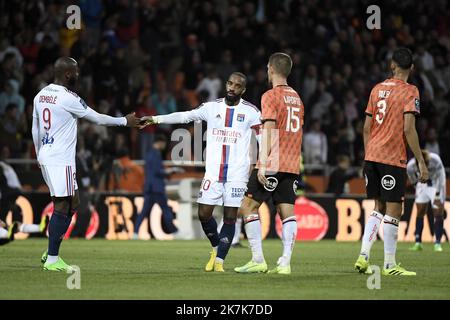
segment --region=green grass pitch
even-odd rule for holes
[[[182,241],[145,241],[65,240],[62,245],[61,255],[67,263],[79,266],[81,271],[81,288],[70,290],[65,286],[69,274],[42,271],[39,263],[40,257],[47,244],[46,239],[30,239],[11,243],[0,248],[0,299],[191,299],[274,299],[450,299],[450,248],[446,242],[443,246],[444,252],[438,253],[432,252],[432,244],[425,244],[422,252],[408,252],[409,243],[398,243],[397,262],[418,273],[417,277],[381,277],[381,290],[369,290],[366,285],[367,276],[356,273],[353,268],[360,246],[359,242],[346,243],[331,241],[309,242],[297,242],[291,265],[293,273],[289,276],[266,274],[235,274],[233,267],[246,263],[250,257],[250,250],[246,248],[231,248],[225,263],[225,274],[207,273],[202,270],[209,257],[209,244],[208,240]],[[273,267],[281,251],[281,240],[265,240],[263,245],[269,268]],[[372,251],[371,264],[383,265],[383,243],[377,240]]]

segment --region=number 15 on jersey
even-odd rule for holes
[[[300,108],[298,107],[287,107],[287,112],[286,131],[289,132],[289,131],[294,133],[299,131],[301,127],[300,120]]]

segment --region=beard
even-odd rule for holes
[[[241,95],[230,95],[228,92],[225,97],[225,100],[230,103],[233,104],[235,104],[238,100],[239,102],[240,96]]]

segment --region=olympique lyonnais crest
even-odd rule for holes
[[[237,117],[237,121],[242,122],[244,122],[245,116],[245,114],[238,114]]]

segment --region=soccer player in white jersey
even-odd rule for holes
[[[139,120],[134,114],[130,114],[125,117],[112,117],[98,113],[86,105],[82,98],[70,90],[74,87],[79,75],[78,64],[74,59],[67,57],[61,57],[54,64],[54,82],[43,88],[35,97],[33,103],[33,116],[32,135],[38,161],[45,181],[49,189],[54,205],[54,210],[48,227],[49,239],[48,249],[42,256],[41,260],[44,270],[65,271],[72,269],[59,256],[59,248],[65,233],[70,225],[72,215],[76,212],[79,202],[76,178],[75,158],[77,135],[77,118],[83,118],[100,125],[139,127]]]
[[[196,109],[185,112],[178,112],[167,115],[161,115],[150,117],[143,117],[149,125],[162,123],[166,124],[187,123],[198,120],[207,121],[206,171],[200,189],[197,201],[199,205],[198,214],[202,227],[213,248],[210,258],[206,266],[205,271],[223,272],[223,262],[230,248],[235,231],[237,212],[245,192],[250,170],[250,153],[251,139],[254,131],[258,136],[261,123],[259,110],[253,105],[241,98],[246,88],[246,75],[235,71],[230,76],[226,84],[226,97],[212,102],[206,102]],[[212,214],[216,205],[224,206],[224,223],[219,234],[217,228],[217,224]]]
[[[426,150],[422,150],[423,157],[428,168],[430,179],[428,183],[422,183],[418,180],[419,172],[415,157],[407,163],[407,172],[409,180],[416,187],[415,202],[417,207],[417,211],[415,235],[415,245],[409,249],[415,251],[419,251],[423,250],[422,241],[422,234],[425,217],[430,203],[433,209],[435,242],[434,247],[435,252],[442,252],[441,239],[443,232],[443,226],[444,206],[446,194],[446,176],[445,169],[439,155],[430,152]]]

